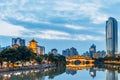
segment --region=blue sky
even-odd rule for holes
[[[105,50],[105,21],[111,16],[117,19],[119,25],[120,21],[120,9],[119,11],[120,5],[120,0],[70,0],[0,0],[0,45],[3,46],[11,45],[11,38],[14,37],[20,37],[26,39],[26,43],[28,46],[28,42],[33,38],[34,38],[40,43],[38,44],[46,47],[46,52],[48,52],[53,48],[57,48],[60,54],[62,50],[63,50],[67,48],[74,47],[78,50],[80,54],[88,50],[90,46],[94,43],[97,47],[97,50]]]

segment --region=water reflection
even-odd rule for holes
[[[92,76],[90,77],[94,77],[92,78],[96,77],[96,70],[93,69],[95,68],[90,68],[89,70],[89,74]]]
[[[73,71],[77,70],[82,70],[90,68],[89,69],[89,75],[93,78],[95,78],[97,74],[96,72],[99,71],[104,71],[105,72],[106,70],[106,80],[118,80],[118,70],[120,73],[120,65],[115,65],[111,64],[113,65],[109,64],[95,65],[93,66],[92,64],[90,67],[90,64],[87,64],[83,65],[85,64],[81,65],[76,65],[72,64],[74,65],[69,64],[68,66],[67,64],[67,68],[71,70],[72,71],[73,69]],[[81,68],[82,68],[83,69],[81,69]]]
[[[55,79],[53,78],[65,72],[65,67],[61,67],[63,68],[52,68],[41,70],[34,70],[24,71],[10,72],[0,73],[0,80],[45,80],[45,77],[48,76],[48,79]]]
[[[66,69],[66,74],[68,74],[75,75],[77,72],[78,71],[74,70]]]
[[[106,70],[106,80],[118,80],[118,71],[112,70]]]
[[[100,80],[102,74],[103,75],[104,75],[104,79],[101,80],[119,80],[118,78],[118,74],[120,71],[120,66],[114,65],[109,65],[95,66],[89,67],[89,70],[87,65],[84,66],[78,65],[77,65],[77,68],[71,66],[71,68],[69,65],[69,68],[62,67],[56,68],[50,68],[42,70],[32,70],[20,71],[8,72],[0,73],[0,80],[75,80],[73,79],[78,80],[82,79],[89,80],[98,80],[98,79]],[[86,76],[83,78],[81,78],[81,76]],[[78,67],[82,67],[83,68],[78,68]],[[102,73],[101,75],[100,73],[101,71]],[[88,73],[83,73],[86,72]],[[100,76],[99,78],[97,77]],[[106,77],[105,75],[106,73]]]

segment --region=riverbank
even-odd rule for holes
[[[25,66],[20,67],[8,68],[1,68],[0,70],[0,74],[1,72],[5,72],[14,71],[25,70],[38,69],[40,70],[48,68],[53,68],[57,66],[54,64],[40,64],[42,65],[37,65]]]

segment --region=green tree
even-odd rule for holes
[[[22,63],[23,66],[23,63],[31,60],[35,59],[36,55],[32,50],[24,46],[21,46],[17,48],[17,49],[19,53],[19,58],[18,58]]]
[[[0,54],[0,61],[1,69],[3,64],[3,59],[1,51]]]
[[[18,59],[16,59],[20,56],[17,54],[19,52],[17,50],[13,48],[8,48],[10,49],[5,49],[2,51],[0,56],[2,57],[2,61],[6,61],[8,63],[8,67],[9,67],[9,63],[13,63],[14,66],[14,63],[18,61]]]
[[[43,57],[41,56],[37,56],[36,59],[37,63],[40,64],[42,63]]]

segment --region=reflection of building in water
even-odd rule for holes
[[[106,80],[118,80],[118,71],[110,70],[106,70]]]
[[[68,74],[75,75],[77,72],[78,71],[66,69],[66,74]]]
[[[96,70],[95,70],[92,68],[90,68],[89,75],[90,73],[91,77],[94,77],[92,78],[96,77]]]

